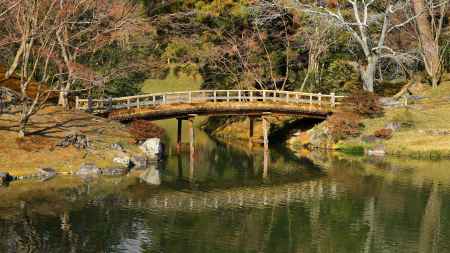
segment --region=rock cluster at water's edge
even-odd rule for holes
[[[144,152],[147,157],[152,160],[161,160],[163,156],[164,152],[164,148],[159,138],[150,138],[152,139],[148,139],[145,141],[140,145],[140,149]]]

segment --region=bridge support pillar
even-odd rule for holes
[[[254,127],[255,117],[253,116],[249,116],[249,133],[248,131],[249,142],[250,148],[253,144],[254,131]]]
[[[188,120],[189,136],[190,151],[192,155],[195,151],[195,147],[194,142],[195,144],[194,126],[194,120],[193,118],[189,118]]]
[[[182,140],[182,125],[183,119],[181,118],[177,118],[177,144],[176,146],[177,152],[180,152],[181,148]]]
[[[271,114],[269,113],[264,113],[264,115],[262,117],[262,124],[263,132],[264,146],[264,150],[268,150],[269,141],[268,137],[269,133],[270,124],[266,116]]]
[[[269,149],[269,143],[268,134],[269,136],[270,123],[268,120],[267,115],[270,115],[270,113],[264,113],[262,117],[263,138],[264,140],[264,156],[263,173],[263,177],[265,180],[268,176],[269,158],[270,160],[269,154],[270,156]]]
[[[195,150],[195,145],[194,124],[194,115],[190,115],[188,119],[189,133],[190,151],[190,170],[189,168],[190,174],[190,180],[193,180],[194,178],[194,168]]]

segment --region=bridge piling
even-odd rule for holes
[[[183,119],[181,118],[177,118],[177,144],[176,146],[177,152],[180,152],[181,148],[182,140],[182,123]]]
[[[264,147],[264,151],[268,151],[269,139],[268,140],[269,128],[270,128],[268,119],[267,119],[266,115],[270,115],[270,113],[264,113],[264,115],[262,117],[262,125],[263,131]]]
[[[253,145],[254,129],[254,125],[255,117],[253,116],[249,116],[249,146],[252,147]]]

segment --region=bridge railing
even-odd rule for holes
[[[342,103],[344,96],[337,96],[333,93],[329,94],[310,93],[287,91],[265,90],[200,90],[196,91],[172,92],[145,94],[141,95],[116,98],[96,99],[89,98],[85,99],[76,98],[76,108],[81,110],[94,111],[103,111],[123,109],[148,108],[164,105],[186,103],[190,104],[194,103],[217,102],[272,102],[294,104],[301,104],[321,106],[327,106],[333,108]]]

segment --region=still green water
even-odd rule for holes
[[[0,252],[265,252],[450,252],[450,161],[417,161],[401,159],[372,159],[313,153],[297,156],[280,147],[272,148],[265,174],[263,151],[257,148],[250,152],[245,145],[228,146],[214,141],[198,130],[195,161],[190,163],[188,152],[184,151],[179,155],[174,151],[173,139],[166,140],[168,157],[165,162],[157,166],[161,186],[150,185],[139,176],[146,171],[136,171],[125,177],[104,177],[86,180],[73,177],[61,177],[45,182],[21,181],[0,189]],[[168,129],[169,137],[174,130],[166,122],[162,122]]]

